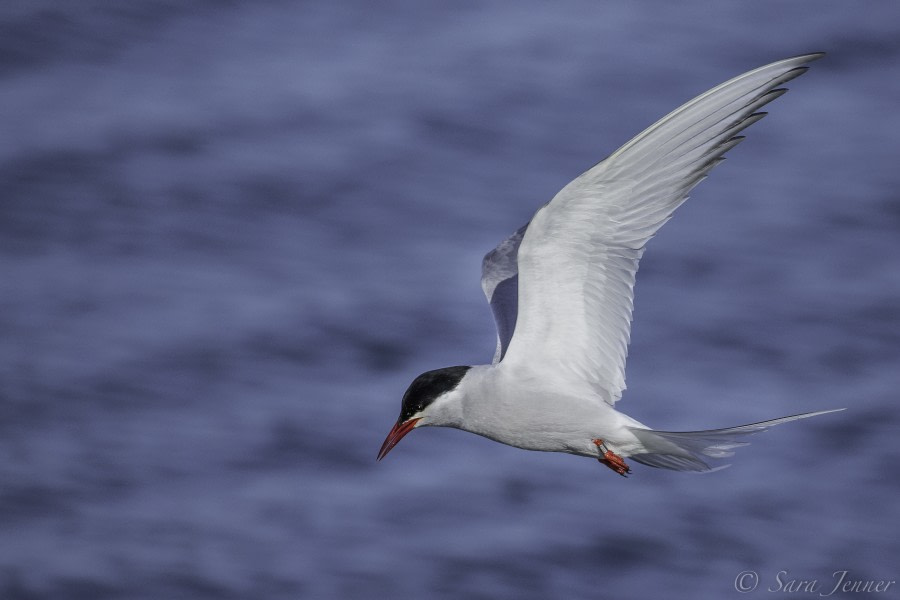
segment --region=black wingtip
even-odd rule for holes
[[[822,51],[813,52],[796,56],[793,58],[800,59],[805,59],[806,62],[810,62],[821,59],[826,56],[826,52]]]

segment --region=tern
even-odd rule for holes
[[[520,449],[567,453],[595,458],[622,476],[632,471],[625,458],[650,466],[681,471],[711,471],[707,458],[719,459],[732,455],[735,447],[746,445],[746,437],[772,426],[844,409],[821,410],[723,429],[678,432],[654,430],[615,409],[625,389],[625,367],[632,318],[635,275],[646,245],[690,193],[743,137],[737,134],[766,115],[758,110],[787,91],[782,85],[804,73],[821,52],[776,61],[736,77],[700,95],[672,112],[565,186],[523,226],[483,257],[481,282],[497,326],[497,346],[491,365],[445,367],[418,375],[403,395],[400,415],[379,451],[379,461],[411,430],[424,426],[455,427]]]

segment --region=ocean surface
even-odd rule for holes
[[[35,0],[0,4],[0,599],[52,599],[663,598],[820,597],[838,580],[900,581],[900,34],[900,3],[886,1],[632,2],[288,2],[137,0],[127,2]],[[494,349],[493,323],[479,286],[480,258],[570,180],[664,114],[715,84],[769,61],[812,51],[829,52],[783,96],[650,244],[638,277],[627,391],[618,408],[654,427],[671,430],[729,426],[812,410],[847,406],[847,411],[772,429],[738,452],[731,468],[702,476],[636,466],[627,480],[589,459],[518,451],[456,430],[418,429],[378,465],[374,456],[398,414],[402,392],[417,373],[441,366],[489,362]],[[900,598],[898,583],[885,592],[835,593],[832,598]],[[815,581],[819,591],[787,589],[790,580]]]

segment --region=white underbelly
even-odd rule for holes
[[[628,455],[637,441],[625,425],[638,424],[601,400],[592,398],[574,398],[552,393],[542,393],[529,390],[522,390],[511,394],[509,388],[504,388],[503,394],[469,403],[465,410],[465,429],[498,442],[523,449],[554,452],[564,452],[588,456],[597,456],[597,449],[593,439],[601,439],[613,450]]]

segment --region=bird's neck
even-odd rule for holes
[[[471,407],[478,403],[483,403],[485,399],[485,383],[490,377],[491,365],[478,365],[470,368],[454,390],[442,396],[431,405],[428,410],[428,425],[466,429],[467,414],[471,412]]]

